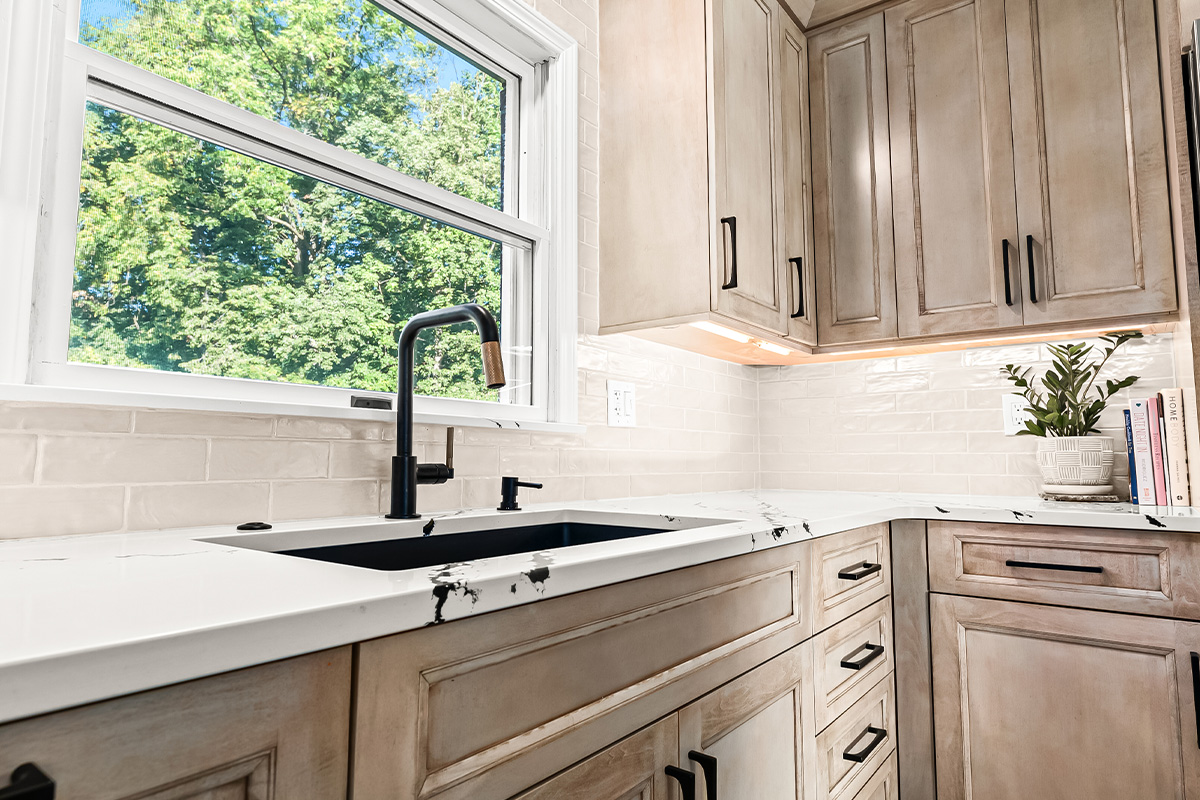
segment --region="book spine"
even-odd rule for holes
[[[1129,470],[1129,482],[1130,502],[1134,504],[1138,504],[1137,482],[1137,476],[1133,436],[1131,412],[1128,408],[1123,411],[1125,427],[1125,432]]]
[[[1156,395],[1156,401],[1162,453],[1165,505],[1173,505],[1171,479],[1169,468],[1169,445],[1166,436],[1166,430],[1163,397],[1161,392]]]
[[[1137,488],[1140,504],[1154,505],[1155,496],[1147,410],[1145,400],[1134,400],[1130,402],[1132,432],[1135,456]]]
[[[1162,394],[1163,402],[1167,447],[1167,468],[1171,489],[1171,505],[1190,506],[1190,493],[1186,439],[1186,433],[1183,414],[1183,393],[1181,389],[1166,389]]]
[[[1146,400],[1147,422],[1149,430],[1154,487],[1155,504],[1159,506],[1167,506],[1167,497],[1165,483],[1165,475],[1162,455],[1160,426],[1158,418],[1158,404],[1157,397],[1151,397]]]

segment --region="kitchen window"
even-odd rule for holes
[[[461,326],[422,332],[416,359],[417,412],[427,417],[521,423],[573,422],[576,258],[574,44],[517,0],[459,0],[449,3],[384,0],[57,0],[67,24],[50,58],[39,228],[30,291],[28,364],[8,367],[24,384],[174,398],[170,405],[222,408],[291,404],[349,417],[352,397],[395,393],[397,336],[405,321],[418,311],[466,302],[481,302],[499,321],[508,385],[497,392],[484,386],[476,334]],[[15,97],[13,70],[6,88]]]

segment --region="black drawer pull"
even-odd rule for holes
[[[1029,273],[1029,297],[1031,302],[1036,304],[1038,302],[1036,284],[1036,273],[1034,261],[1034,237],[1028,234],[1027,239],[1028,273]]]
[[[681,790],[682,800],[695,800],[696,796],[696,778],[695,774],[691,772],[672,765],[665,766],[665,774],[678,782]]]
[[[1009,253],[1010,243],[1008,239],[1002,239],[1002,246],[1003,274],[1005,297],[1006,306],[1013,306],[1013,301],[1011,292],[1010,269],[1010,262]]]
[[[1193,697],[1193,703],[1195,712],[1196,720],[1198,743],[1200,743],[1200,653],[1195,652],[1191,652],[1190,656],[1192,675]]]
[[[735,216],[721,218],[721,224],[729,226],[731,247],[731,257],[729,275],[729,280],[721,286],[722,290],[728,290],[737,288],[738,282],[737,245],[736,218]]]
[[[1006,566],[1020,568],[1048,570],[1083,573],[1102,574],[1104,570],[1102,566],[1095,566],[1060,564],[1024,561],[1008,559],[1005,563]]]
[[[837,576],[839,579],[856,581],[881,571],[883,565],[879,563],[873,563],[864,561],[851,567],[839,571]]]
[[[805,290],[804,282],[803,257],[795,257],[787,260],[796,266],[797,280],[797,310],[789,316],[793,319],[798,319],[806,316]]]
[[[10,786],[0,789],[0,800],[55,800],[55,782],[44,773],[33,763],[25,763],[20,765],[12,772]]]
[[[688,755],[689,759],[699,764],[704,774],[706,791],[706,800],[717,800],[717,761],[716,757],[700,752],[692,750]]]
[[[887,736],[887,730],[868,725],[842,754],[844,759],[857,763],[861,763],[867,760],[871,754]],[[853,753],[854,746],[869,734],[873,737],[863,750]]]
[[[840,661],[840,667],[853,670],[860,670],[885,652],[885,647],[882,645],[876,645],[868,642],[862,645]],[[856,653],[865,650],[865,654],[856,659],[850,658]]]

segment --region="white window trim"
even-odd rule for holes
[[[187,132],[263,157],[253,145],[255,131],[271,125],[270,138],[308,159],[300,171],[354,191],[358,181],[380,196],[380,184],[370,178],[386,178],[390,196],[409,210],[434,207],[468,231],[532,248],[534,335],[546,367],[537,369],[532,406],[418,396],[415,407],[418,422],[465,425],[577,430],[575,355],[577,331],[578,212],[578,44],[521,0],[390,0],[409,16],[441,29],[521,79],[520,166],[543,171],[545,203],[520,201],[518,218],[390,171],[378,164],[224,104],[215,114],[212,99],[70,41],[78,0],[55,0],[54,4],[17,2],[0,7],[0,78],[0,242],[0,273],[15,291],[0,297],[0,399],[386,420],[392,412],[349,408],[349,396],[378,393],[197,375],[65,363],[48,358],[48,350],[62,344],[70,311],[62,285],[63,250],[73,255],[78,183],[64,191],[61,174],[75,168],[82,145],[82,130],[62,131],[57,121],[77,117],[87,79],[99,80],[88,93],[100,100],[174,128],[172,115],[187,115]],[[170,98],[171,109],[155,109],[137,97],[139,88],[150,97]],[[265,159],[296,170],[281,148]],[[329,174],[314,174],[313,162],[328,165]],[[523,173],[517,187],[528,185]]]

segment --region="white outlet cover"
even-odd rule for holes
[[[634,383],[610,380],[607,383],[608,409],[608,425],[612,427],[636,427],[636,388]]]
[[[1023,397],[1013,394],[1005,394],[1003,404],[1004,432],[1005,436],[1015,436],[1021,431],[1026,430],[1025,421],[1033,419],[1028,407],[1027,401]]]

